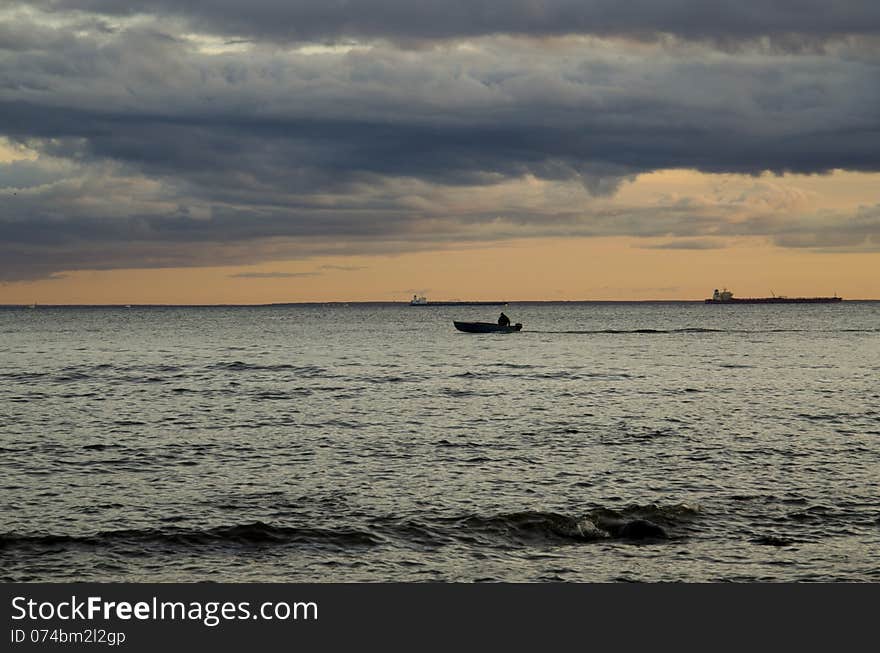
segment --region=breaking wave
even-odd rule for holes
[[[391,517],[374,518],[359,526],[339,527],[298,526],[270,524],[259,521],[204,529],[179,527],[115,530],[80,535],[7,533],[0,535],[0,550],[53,550],[73,548],[123,547],[128,551],[201,547],[206,548],[251,548],[295,546],[342,549],[373,547],[392,542],[407,546],[436,547],[455,542],[511,549],[532,546],[610,540],[655,542],[683,537],[688,532],[689,524],[699,513],[698,508],[682,505],[664,507],[649,505],[627,507],[620,510],[597,508],[580,515],[567,515],[553,512],[525,511],[484,516],[472,515],[402,519]]]

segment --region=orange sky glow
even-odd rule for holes
[[[880,298],[880,252],[868,250],[842,251],[776,246],[764,236],[729,236],[713,238],[706,248],[688,249],[689,238],[613,236],[563,236],[523,237],[443,243],[408,253],[404,244],[397,253],[310,257],[248,265],[70,271],[49,279],[0,283],[0,304],[260,304],[280,302],[403,301],[418,293],[435,300],[698,300],[709,296],[715,287],[730,287],[738,296],[799,295],[838,295],[852,299]],[[850,210],[877,203],[880,175],[842,172],[821,176],[767,176],[710,175],[676,170],[645,174],[602,202],[607,206],[666,206],[683,198],[711,209],[735,206],[728,219],[733,222],[745,219],[755,211],[782,216]],[[558,204],[560,189],[531,179],[502,190],[519,193],[515,201],[523,205],[544,202],[549,191]],[[502,201],[499,189],[470,198],[475,202]],[[568,188],[573,205],[582,200],[579,188]]]

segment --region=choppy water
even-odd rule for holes
[[[454,331],[452,318],[493,320],[497,310],[483,307],[412,308],[398,305],[0,310],[0,580],[268,581],[617,581],[880,581],[880,303],[845,302],[839,305],[711,306],[700,304],[512,304],[504,311],[526,328],[518,334],[469,335]]]

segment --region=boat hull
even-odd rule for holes
[[[519,323],[507,326],[502,326],[496,323],[480,322],[466,322],[454,321],[454,327],[460,331],[471,333],[508,333],[520,331],[523,325]]]

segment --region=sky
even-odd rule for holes
[[[846,298],[880,298],[880,4],[873,0],[741,0],[734,2],[674,0],[8,0],[0,5],[0,303],[258,303],[308,301],[403,301],[418,293],[433,299],[531,300],[701,299],[726,286],[739,295],[840,295]]]

